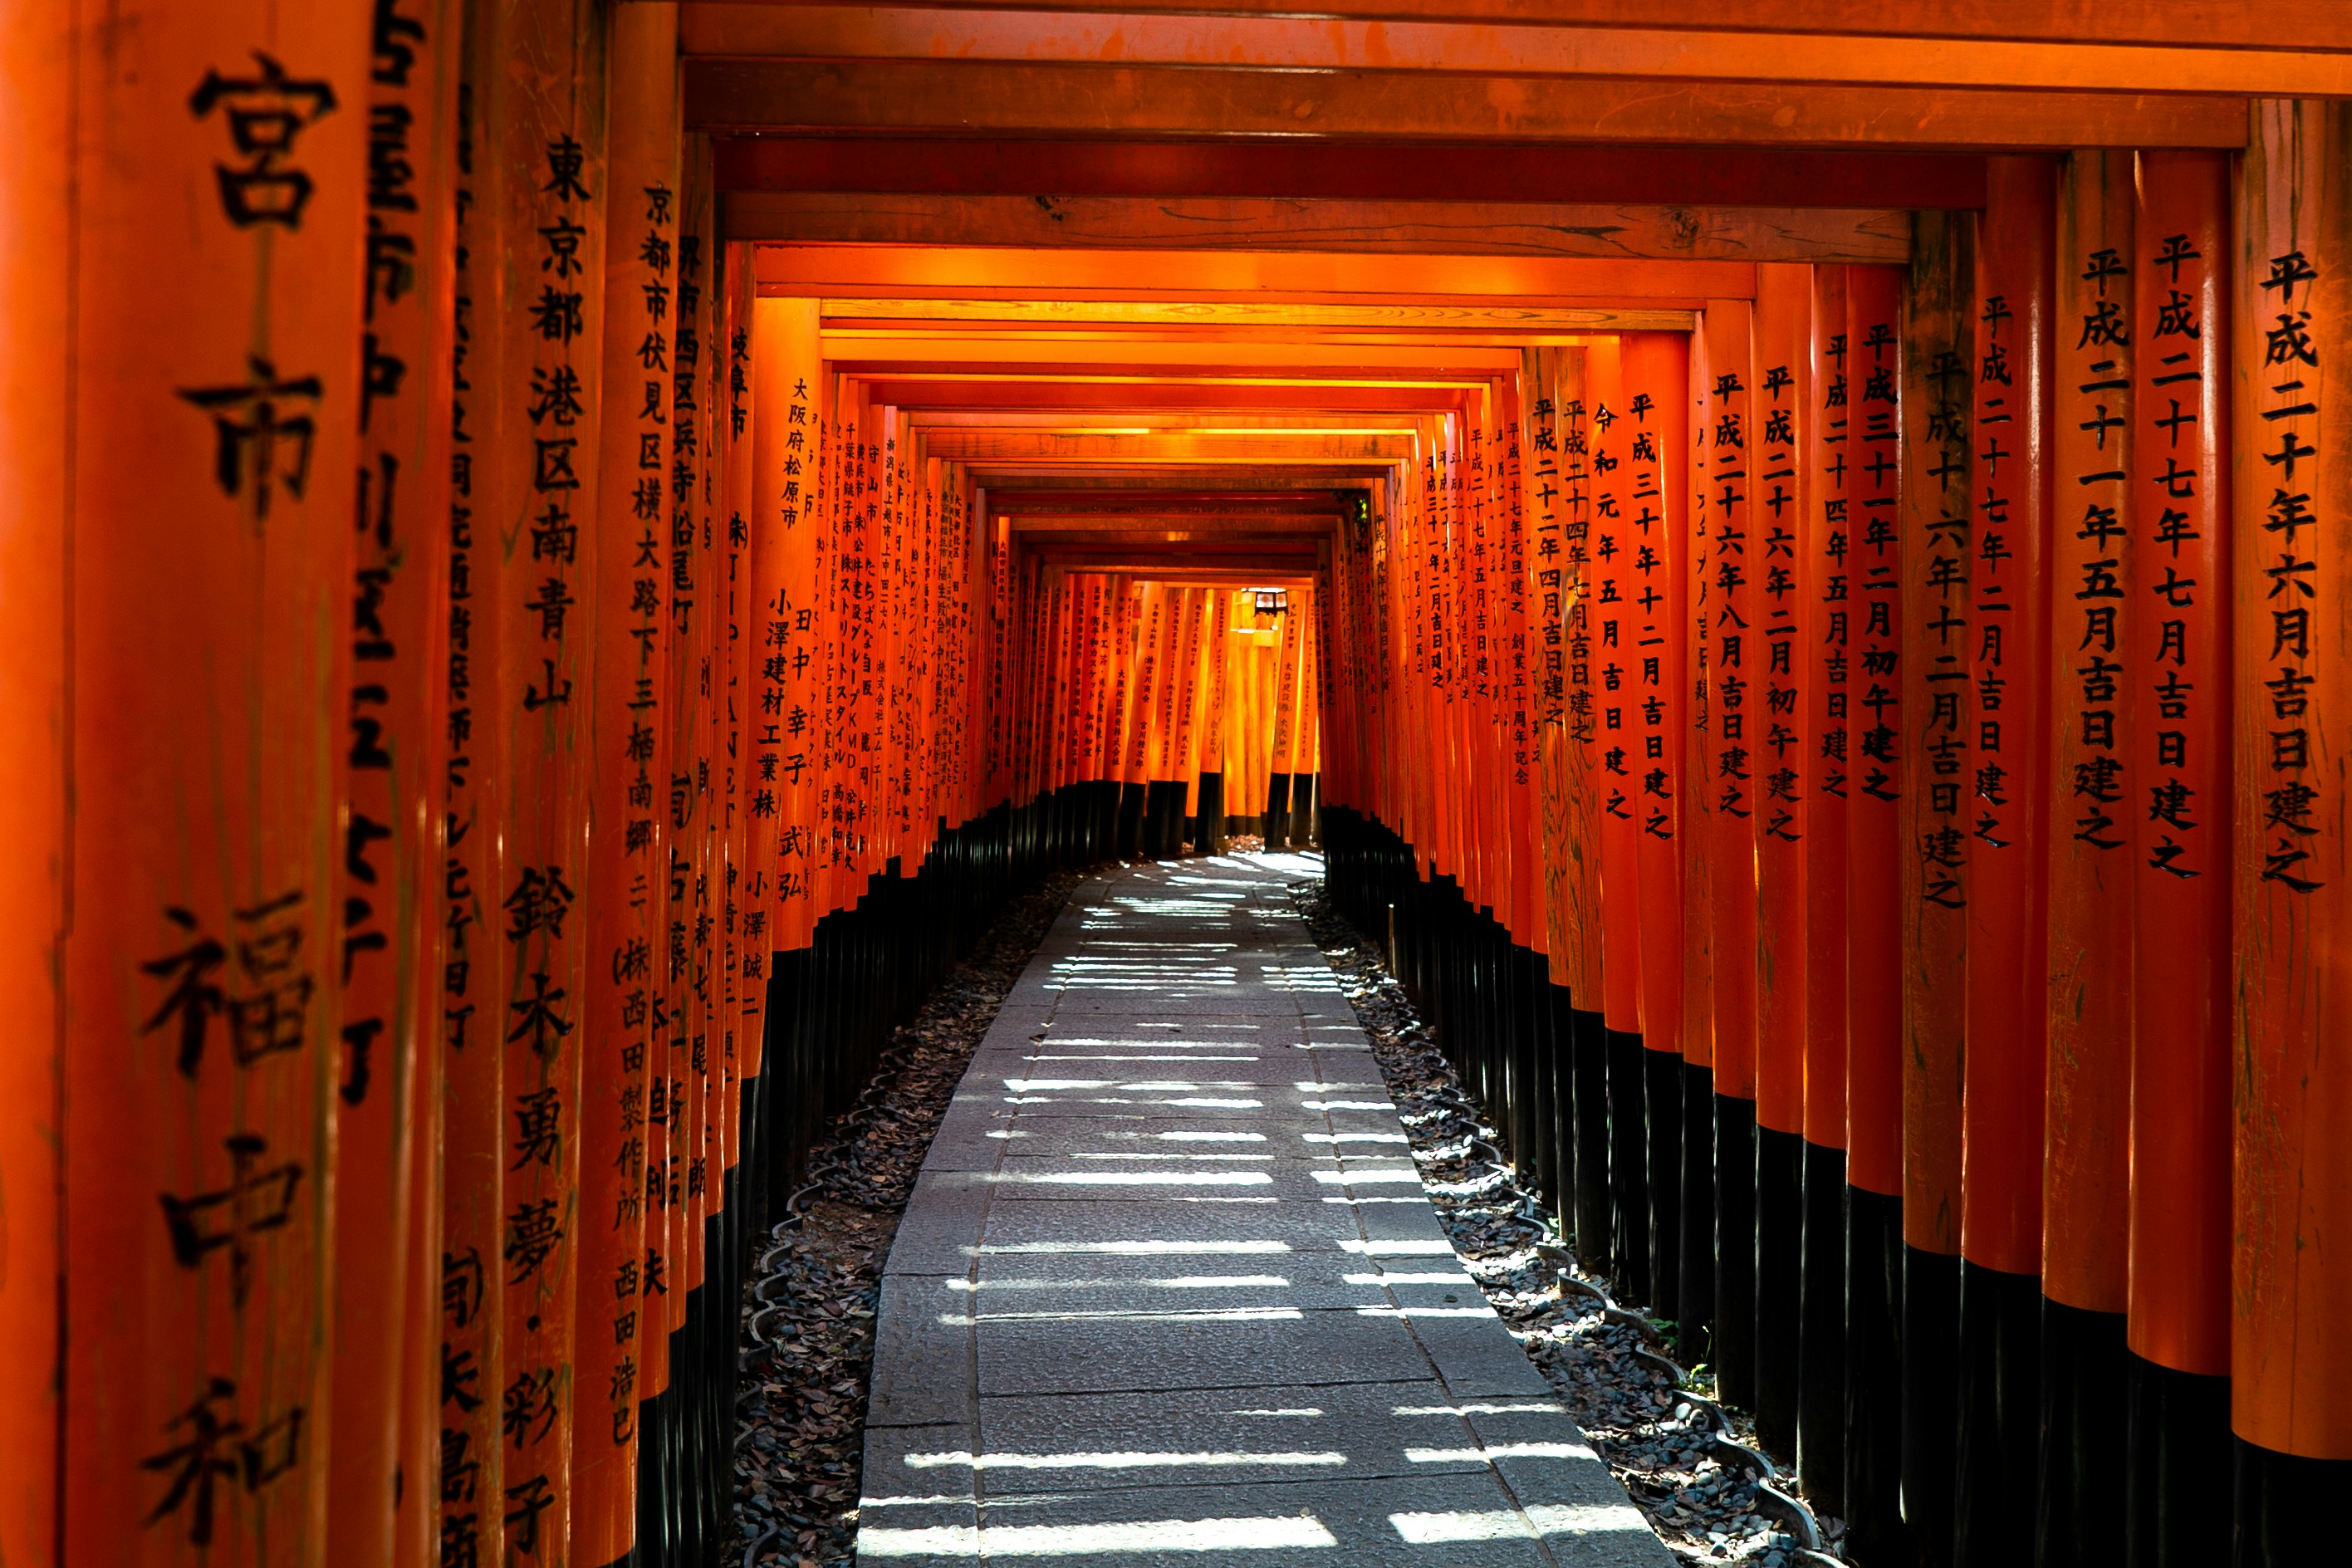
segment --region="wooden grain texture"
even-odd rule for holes
[[[2200,44],[2221,47],[2268,47],[2278,39],[2280,13],[2263,0],[1907,0],[1897,13],[1881,0],[1691,0],[1675,9],[1671,21],[1675,28],[1775,31],[1820,35],[1863,34],[1914,37],[1989,37],[2075,41]],[[1662,19],[1653,0],[1453,0],[1444,10],[1456,22],[1550,23],[1568,26],[1659,26]],[[2313,6],[2294,16],[2295,43],[2311,49],[2352,49],[2352,13]],[[1427,0],[1347,0],[1319,8],[1321,14],[1354,18],[1422,18],[1436,8]],[[1220,0],[1219,11],[1244,16],[1296,14],[1296,0]],[[1191,12],[1199,0],[1123,0],[1118,10],[1131,13]],[[688,4],[685,8],[690,30],[709,12],[747,8],[738,0],[731,5]],[[932,0],[941,11],[994,10],[998,0]],[[794,0],[756,0],[764,6],[789,5]]]
[[[1514,255],[1641,259],[1900,261],[1908,257],[1908,218],[1898,210],[1770,209],[1627,205],[1343,201],[1306,198],[1155,198],[738,191],[727,202],[728,238],[964,246],[1080,246],[1148,249],[1336,249],[1360,253]]]
[[[1571,159],[1541,143],[1188,140],[1119,141],[1028,137],[817,136],[725,138],[715,148],[722,190],[890,192],[1174,197],[1317,197],[1321,199],[1696,204],[1745,206],[1966,208],[1982,205],[1984,159],[1971,153],[1874,149],[1586,145]]]
[[[688,58],[683,73],[688,125],[715,132],[891,130],[1010,133],[1359,137],[1938,146],[2015,150],[2082,146],[2236,146],[2245,139],[2242,97],[1647,81],[1469,75],[1412,76],[1391,71],[1133,67],[1066,63],[702,58]]]
[[[1364,304],[1281,304],[1238,300],[1170,300],[826,299],[820,312],[828,328],[887,321],[960,321],[1037,327],[1113,326],[1187,329],[1219,333],[1239,329],[1318,327],[1366,331],[1528,335],[1659,330],[1689,330],[1696,312],[1664,309],[1542,308],[1498,302],[1410,305]]]
[[[888,58],[1255,67],[1290,69],[1478,72],[1504,76],[2122,91],[2341,94],[2352,79],[2352,56],[2304,48],[2302,29],[2277,29],[2240,47],[2218,51],[2197,38],[2176,44],[2082,39],[1928,38],[1880,29],[1838,35],[1696,25],[1666,30],[1643,16],[1632,26],[1428,19],[1337,20],[1303,27],[1291,16],[1163,15],[1127,8],[1041,12],[979,6],[944,11],[929,5],[848,6],[698,5],[682,41],[688,54],[820,59]]]
[[[1166,251],[1073,247],[899,247],[799,242],[759,245],[754,260],[761,293],[795,292],[838,298],[1066,299],[1193,301],[1234,296],[1254,303],[1406,304],[1505,303],[1524,308],[1569,308],[1612,302],[1695,310],[1705,299],[1752,297],[1756,268],[1745,261],[1674,261],[1545,257],[1444,257],[1238,249]]]

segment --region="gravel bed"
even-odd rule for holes
[[[1716,1405],[1712,1376],[1703,1366],[1685,1375],[1665,1356],[1665,1335],[1639,1304],[1611,1302],[1606,1281],[1580,1267],[1561,1245],[1560,1219],[1515,1180],[1498,1131],[1482,1118],[1475,1096],[1454,1071],[1398,982],[1381,965],[1378,948],[1334,910],[1320,879],[1292,884],[1290,893],[1369,1036],[1428,1190],[1460,1258],[1663,1541],[1685,1563],[1785,1568],[1833,1562],[1843,1523],[1801,1511],[1793,1475],[1770,1476],[1746,1414]],[[1807,1529],[1818,1530],[1822,1552],[1808,1550]]]
[[[834,1120],[810,1156],[805,1183],[753,1267],[742,1310],[733,1534],[719,1560],[729,1568],[847,1568],[854,1561],[867,1390],[882,1268],[922,1161],[973,1052],[1078,879],[1065,872],[1013,902],[971,954],[951,971],[912,1021],[898,1029],[873,1083],[853,1108]]]

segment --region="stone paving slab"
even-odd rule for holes
[[[1367,1041],[1288,901],[1284,884],[1320,868],[1312,858],[1274,854],[1125,868],[1080,885],[975,1056],[919,1177],[883,1277],[860,1515],[860,1562],[931,1565],[1054,1561],[1119,1568],[1291,1563],[1669,1568],[1671,1560],[1461,1266],[1429,1204]]]

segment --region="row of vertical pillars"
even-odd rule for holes
[[[2169,1371],[2129,1353],[2118,1323],[2042,1299],[2036,1283],[1905,1244],[1901,1199],[1848,1184],[1843,1152],[1758,1123],[1754,1099],[1717,1093],[1711,1070],[1607,1023],[1602,1010],[1551,981],[1545,955],[1518,943],[1450,877],[1423,875],[1412,847],[1376,820],[1336,805],[1322,812],[1330,891],[1341,913],[1384,945],[1391,970],[1430,1022],[1439,1045],[1481,1097],[1520,1175],[1552,1206],[1573,1249],[1626,1302],[1670,1322],[1679,1361],[1714,1368],[1719,1397],[1753,1414],[1765,1448],[1795,1471],[1816,1512],[1847,1521],[1846,1555],[1865,1565],[2286,1563],[2326,1561],[2318,1495],[2343,1467],[2270,1454],[2229,1436],[2226,1382]]]

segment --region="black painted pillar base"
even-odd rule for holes
[[[1142,837],[1149,792],[1146,784],[1126,783],[1120,785],[1117,812],[1116,855],[1126,859],[1141,858],[1143,850]]]
[[[1754,1100],[1717,1093],[1715,1099],[1717,1213],[1716,1259],[1717,1298],[1714,1342],[1718,1394],[1724,1401],[1752,1410],[1756,1395],[1756,1282],[1755,1181],[1757,1137]]]
[[[1680,1282],[1682,1243],[1681,1204],[1685,1063],[1677,1049],[1644,1048],[1644,1058],[1650,1221],[1646,1241],[1651,1256],[1653,1312],[1679,1321],[1684,1310]]]
[[[1716,1313],[1716,1179],[1713,1079],[1711,1068],[1685,1061],[1682,1065],[1682,1167],[1676,1347],[1679,1360],[1686,1366],[1711,1360],[1710,1333]]]
[[[1846,1160],[1844,1151],[1806,1142],[1803,1146],[1803,1226],[1796,1448],[1799,1480],[1820,1512],[1843,1518],[1846,1347]]]
[[[2040,1568],[2104,1568],[2118,1561],[2117,1522],[2125,1518],[2127,1433],[2119,1427],[2127,1389],[2125,1314],[2078,1309],[2044,1297],[2042,1303],[2042,1416],[2044,1449],[2043,1478],[2036,1512],[2036,1554]]]
[[[1291,790],[1291,775],[1287,773],[1270,773],[1263,818],[1263,836],[1265,848],[1272,851],[1287,848]]]
[[[1563,1240],[1572,1240],[1575,1231],[1576,1135],[1573,1067],[1574,1020],[1571,993],[1568,987],[1550,983],[1547,973],[1541,994],[1543,1059],[1539,1068],[1546,1080],[1547,1118],[1545,1134],[1550,1144],[1549,1167],[1551,1185],[1546,1200],[1560,1217]]]
[[[1605,1028],[1610,1157],[1612,1283],[1625,1304],[1649,1306],[1654,1300],[1650,1267],[1644,1070],[1643,1039],[1639,1033]]]
[[[2231,1457],[2230,1379],[2225,1375],[2201,1375],[2162,1366],[2126,1351],[2126,1405],[2131,1439],[2126,1490],[2125,1560],[2130,1568],[2183,1568],[2222,1562],[2228,1553],[2232,1523],[2231,1500],[2218,1482]],[[2340,1510],[2343,1493],[2328,1498],[2327,1507]],[[2352,1556],[2339,1530],[2336,1550]],[[2305,1500],[2316,1510],[2321,1500],[2315,1495]]]
[[[1903,1502],[1924,1568],[1947,1568],[1954,1561],[1960,1261],[1957,1256],[1927,1252],[1905,1246],[1903,1365]]]
[[[2352,1492],[2352,1461],[2291,1456],[2233,1437],[2236,1532],[2230,1568],[2297,1568],[2342,1559],[2346,1544],[2340,1500]]]
[[[1960,1266],[1959,1378],[1954,1552],[1958,1568],[2015,1568],[2026,1523],[2037,1503],[2040,1456],[2042,1301],[2039,1274],[2016,1274],[1988,1268],[1964,1258]]]
[[[1571,1062],[1576,1133],[1575,1154],[1575,1250],[1587,1267],[1597,1272],[1606,1272],[1612,1262],[1610,1219],[1607,1035],[1603,1016],[1598,1010],[1572,1009]]]
[[[1181,780],[1151,782],[1148,785],[1143,838],[1146,856],[1155,859],[1172,859],[1181,856],[1185,787]]]
[[[1548,959],[1528,946],[1514,945],[1509,952],[1514,963],[1513,1026],[1515,1044],[1515,1151],[1523,1180],[1546,1202],[1554,1202],[1558,1183],[1555,1149],[1550,1136],[1552,1125]]]
[[[1846,1286],[1845,1469],[1843,1492],[1847,1524],[1846,1556],[1864,1568],[1916,1564],[1916,1550],[1902,1514],[1903,1373],[1901,1352],[1904,1258],[1901,1198],[1850,1187],[1846,1198]]]
[[[1117,780],[1094,781],[1095,799],[1089,863],[1113,858],[1118,855],[1121,805],[1124,798],[1124,786]]]
[[[1800,1133],[1759,1126],[1756,1134],[1755,1242],[1756,1344],[1754,1411],[1759,1440],[1778,1460],[1792,1461],[1796,1453],[1802,1246],[1804,1142]]]
[[[1320,842],[1318,795],[1319,774],[1299,773],[1292,776],[1290,837],[1295,847],[1306,847]]]
[[[1224,779],[1221,772],[1202,772],[1199,780],[1192,841],[1197,853],[1222,855],[1226,850],[1225,833]]]

